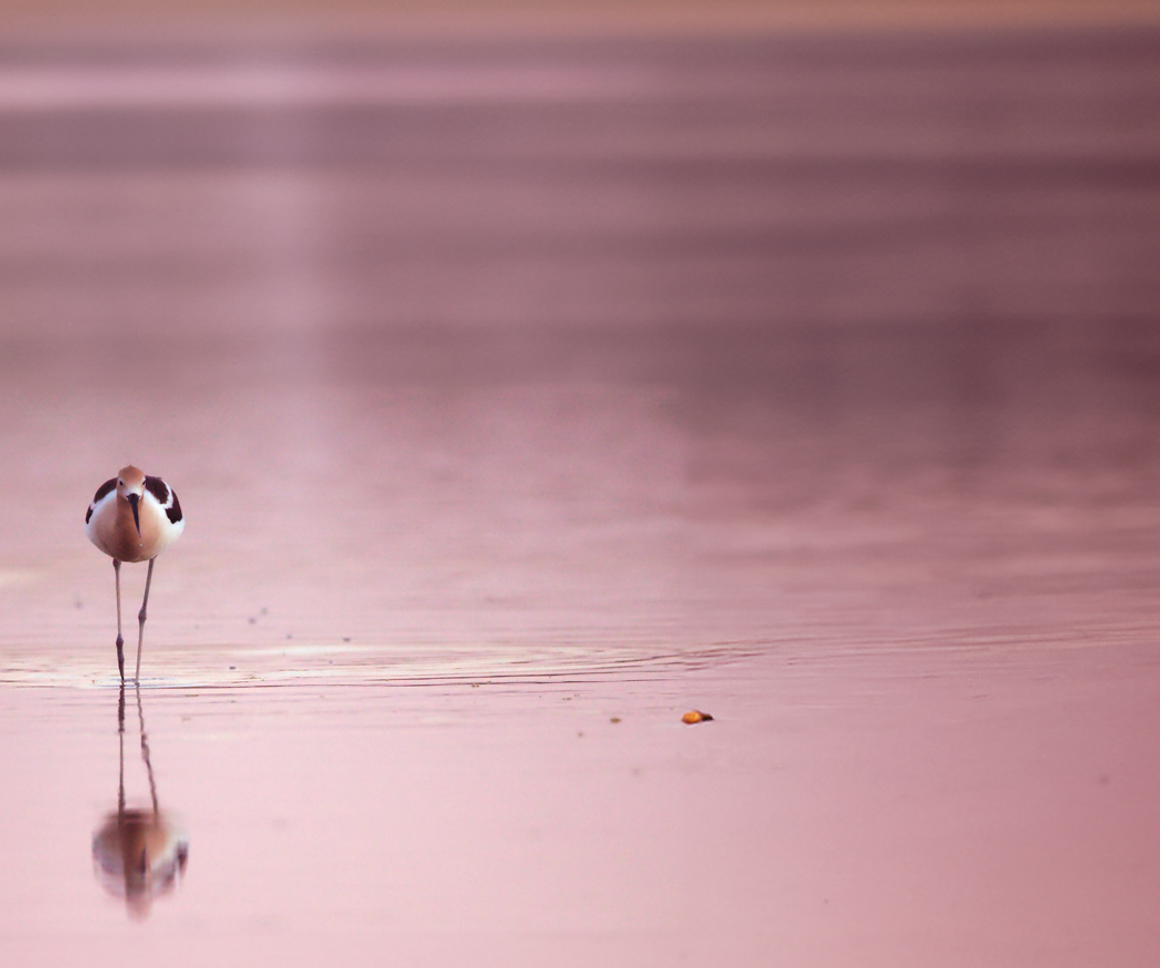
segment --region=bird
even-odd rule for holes
[[[117,618],[117,659],[121,682],[125,682],[121,613],[120,568],[122,562],[134,563],[149,561],[142,605],[138,614],[139,636],[134,682],[139,682],[142,645],[148,599],[155,558],[183,534],[185,523],[180,503],[175,492],[159,477],[147,476],[135,466],[127,465],[98,488],[85,516],[86,534],[96,547],[112,558],[115,575]]]

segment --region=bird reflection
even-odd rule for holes
[[[118,709],[118,728],[120,751],[119,785],[117,807],[94,832],[92,845],[94,872],[98,880],[109,893],[124,898],[131,915],[142,918],[148,915],[153,899],[172,891],[184,870],[188,856],[188,839],[161,811],[152,768],[139,685],[135,687],[141,753],[148,779],[151,807],[130,808],[126,806],[125,781],[125,684],[121,683]]]

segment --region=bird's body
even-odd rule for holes
[[[148,476],[132,465],[122,468],[117,477],[105,482],[96,492],[86,514],[86,533],[95,546],[112,558],[116,576],[118,626],[117,649],[119,670],[124,681],[119,578],[121,562],[149,562],[144,599],[139,615],[139,636],[137,671],[139,675],[143,630],[154,559],[182,534],[185,522],[177,495],[161,478]]]
[[[135,467],[125,467],[117,478],[110,479],[98,489],[86,516],[86,532],[91,541],[106,554],[122,562],[141,562],[156,557],[181,535],[185,524],[179,501],[175,494],[161,478],[146,476]],[[135,518],[131,497],[136,497],[137,511]]]

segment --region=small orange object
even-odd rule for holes
[[[713,715],[697,710],[692,710],[682,715],[682,721],[686,724],[695,724],[706,721],[713,721]]]

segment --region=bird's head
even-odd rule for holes
[[[121,469],[118,474],[116,487],[118,499],[127,501],[131,507],[136,528],[140,537],[139,503],[143,496],[145,487],[145,476],[142,471],[134,466],[130,465]]]

